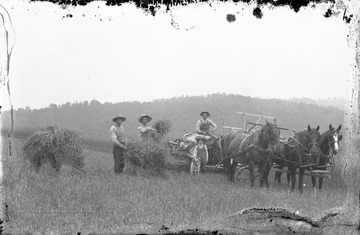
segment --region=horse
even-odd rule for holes
[[[217,137],[215,135],[211,135],[213,136],[205,143],[208,148],[208,152],[209,156],[208,163],[210,165],[215,165],[222,161],[222,155],[220,146],[222,137],[221,136]]]
[[[319,131],[320,127],[318,126],[316,129],[312,128],[308,124],[307,130],[295,133],[294,137],[289,139],[288,143],[284,145],[285,154],[285,158],[288,164],[288,169],[290,170],[291,182],[291,191],[295,191],[296,177],[296,169],[299,168],[299,189],[301,194],[303,191],[303,178],[305,170],[310,168],[309,166],[317,164],[318,157],[320,152],[319,145],[320,135]]]
[[[277,169],[278,169],[282,170],[283,168],[288,166],[287,162],[285,158],[286,157],[281,157],[283,158],[273,158],[273,164],[274,162],[277,166],[274,167]],[[281,171],[277,171],[276,173],[275,171],[275,179],[274,181],[279,183],[280,185],[281,183],[281,177],[282,173]],[[289,185],[290,183],[291,177],[290,173],[287,173],[287,181]],[[284,147],[287,142],[288,141],[286,141],[282,143],[283,147],[283,149],[282,147],[283,153],[282,152],[281,156],[284,156],[284,149],[285,149]]]
[[[239,132],[233,132],[231,133],[225,134],[221,139],[221,154],[222,160],[224,171],[230,181],[234,181],[234,174],[231,174],[231,169],[230,169],[233,162],[231,158],[229,158],[230,156],[238,154],[240,151],[240,144],[243,139],[247,136],[243,133]]]
[[[229,143],[229,148],[231,155],[224,159],[232,159],[232,163],[230,169],[230,180],[234,182],[234,176],[236,167],[238,163],[247,165],[250,173],[251,188],[254,186],[255,174],[254,169],[257,164],[260,172],[260,187],[264,187],[263,186],[265,182],[266,187],[269,187],[268,179],[268,175],[271,168],[271,155],[281,153],[280,135],[280,131],[276,124],[269,123],[266,119],[266,124],[262,127],[260,131],[257,131],[249,135],[242,133],[237,134],[232,140],[230,144]],[[235,152],[235,155],[232,154]]]
[[[316,170],[326,170],[327,166],[330,162],[332,157],[332,152],[335,156],[336,155],[338,150],[339,150],[339,143],[342,139],[342,134],[340,133],[341,127],[341,125],[336,129],[332,127],[331,123],[329,126],[329,130],[328,130],[321,134],[320,140],[319,143],[319,147],[321,152],[320,155],[319,164],[312,169]],[[316,189],[316,177],[312,176],[311,178],[312,180],[312,184],[314,189]],[[319,190],[323,189],[322,188],[323,181],[323,177],[319,177]]]

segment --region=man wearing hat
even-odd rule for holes
[[[204,136],[198,136],[194,139],[197,141],[197,144],[194,149],[193,156],[191,157],[195,158],[200,159],[201,163],[200,164],[200,172],[203,173],[205,172],[205,165],[207,164],[209,157],[207,147],[204,143],[206,140]]]
[[[215,132],[216,128],[217,130],[217,125],[207,117],[211,116],[209,112],[205,111],[203,112],[201,112],[200,115],[202,118],[199,120],[198,121],[196,125],[196,131],[198,134],[207,135],[211,134],[209,133],[210,129],[210,126],[214,127],[213,128],[212,132]]]
[[[127,147],[126,148],[125,132],[122,123],[127,119],[121,115],[120,115],[113,117],[112,121],[115,122],[113,126],[112,125],[109,131],[110,131],[110,136],[112,140],[113,144],[114,165],[114,170],[117,175],[123,172],[124,167],[125,165],[125,161],[124,163],[125,158],[124,154]]]
[[[156,130],[151,127],[147,126],[147,123],[151,121],[152,119],[149,115],[145,114],[142,114],[138,119],[138,120],[142,125],[138,127],[138,131],[140,139],[141,138],[143,138],[148,131],[154,131]]]

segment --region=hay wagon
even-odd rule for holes
[[[196,146],[196,142],[195,138],[200,135],[195,132],[192,133],[186,132],[184,136],[181,138],[177,139],[173,141],[168,141],[168,142],[170,149],[172,155],[179,158],[190,158],[191,157],[195,146]],[[209,158],[208,165],[204,166],[207,170],[210,169],[219,170],[223,169],[220,167],[216,167],[221,160],[222,159],[217,159],[216,156],[221,156],[220,145],[219,147],[218,140],[218,136],[212,135],[214,136],[205,136],[206,140],[206,145],[208,149],[209,154]]]
[[[275,117],[268,116],[243,112],[235,112],[240,115],[240,120],[242,124],[242,127],[225,126],[225,125],[222,126],[223,130],[223,136],[227,130],[227,132],[240,132],[246,135],[250,135],[254,132],[259,130],[264,124],[265,120],[272,123],[276,124],[277,121]],[[178,157],[186,157],[190,158],[194,147],[196,144],[195,137],[199,134],[195,133],[186,133],[183,137],[174,141],[169,141],[169,145],[171,150],[171,155]],[[313,159],[307,158],[298,163],[299,167],[319,167],[319,157],[326,157],[329,159],[328,163],[325,167],[334,167],[335,165],[332,151],[327,157],[323,154],[313,161]],[[219,172],[223,171],[223,165],[213,157],[210,150],[209,152],[209,163],[205,167],[206,170],[212,172]],[[317,177],[322,177],[331,178],[330,171],[318,170],[312,170],[304,174]],[[238,163],[236,170],[235,177],[240,177],[242,171],[249,168],[247,167],[249,166]],[[281,141],[283,145],[289,145],[293,138],[286,138],[280,137],[280,141]],[[286,169],[279,169],[277,164],[273,164],[272,167],[275,171],[282,172],[290,172]],[[207,142],[207,146],[209,150],[218,146],[220,146],[215,144],[215,141]],[[281,130],[290,131],[290,129],[282,127],[277,127]],[[212,138],[208,135],[207,139],[209,140]],[[295,133],[295,129],[291,131]],[[286,162],[286,159],[281,159]],[[223,159],[223,156],[220,157]],[[273,156],[276,157],[280,156]],[[221,155],[221,149],[220,152]]]
[[[247,135],[249,135],[257,130],[257,128],[264,125],[260,123],[265,121],[265,119],[272,121],[276,124],[276,119],[273,117],[255,114],[246,113],[242,112],[236,112],[241,115],[241,121],[244,125],[241,127],[222,126],[223,130],[223,134],[225,134],[225,130],[229,130],[235,132],[241,132]],[[172,155],[178,157],[190,157],[192,153],[193,148],[196,144],[195,137],[199,135],[196,133],[186,133],[183,138],[168,142],[171,150]],[[223,166],[224,165],[220,164],[223,158],[221,154],[220,144],[209,136],[207,136],[207,141],[208,140],[206,144],[209,150],[209,161],[205,168],[208,172],[219,172],[223,171]],[[237,167],[237,175],[240,174],[244,170],[248,168],[248,166],[239,163]],[[213,155],[219,155],[220,159],[217,158]],[[279,129],[289,130],[285,128],[281,128]]]

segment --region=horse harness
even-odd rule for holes
[[[333,140],[335,139],[331,140],[330,135],[330,134],[335,133],[336,133],[336,130],[333,130],[329,132],[327,136],[328,140],[329,149],[332,149],[331,145],[335,143],[336,142],[338,141]]]
[[[296,139],[296,138],[291,137],[289,138],[295,141],[295,142],[307,152],[309,152],[309,149],[307,148]],[[310,144],[309,145],[309,146],[316,145],[318,146],[318,143],[314,142]],[[296,146],[292,146],[290,147],[294,147]]]
[[[328,140],[328,146],[329,150],[327,155],[325,154],[321,151],[320,152],[321,157],[327,160],[332,159],[332,162],[329,161],[330,165],[335,166],[335,162],[333,158],[333,152],[332,143],[333,145],[336,141],[335,140],[331,140],[330,136],[331,134],[336,132],[336,130],[333,130],[329,132],[327,136]],[[321,165],[320,167],[322,167]]]
[[[270,153],[269,157],[271,154],[272,156],[271,150],[262,148],[258,143],[253,143],[248,146],[244,149],[243,150],[243,146],[245,142],[246,141],[250,138],[251,138],[252,135],[255,135],[255,133],[251,135],[247,135],[241,143],[240,146],[240,150],[241,148],[240,154],[241,154],[245,153],[251,149],[255,149],[260,152],[263,152],[268,154]],[[245,135],[247,134],[242,133]],[[257,137],[258,136],[254,137],[257,138]]]
[[[296,146],[295,145],[291,145],[289,142],[292,140],[299,146],[305,150],[305,151],[303,154],[307,157],[311,157],[312,155],[309,150],[308,148],[307,148],[302,144],[295,138],[294,137],[290,137],[286,143],[284,144],[286,144],[292,148],[296,148]],[[281,158],[275,155],[272,156],[274,157],[283,160],[286,162],[287,162],[298,165],[300,167],[312,167],[319,163],[312,163],[302,166],[302,159],[301,154],[300,156],[298,152],[297,154],[299,158],[299,162],[293,161],[286,159]],[[310,148],[312,145],[316,145],[318,149],[319,147],[319,146],[317,142],[312,142],[314,143],[310,143],[309,146]],[[320,149],[320,154],[323,154]],[[296,134],[298,134],[297,132]]]

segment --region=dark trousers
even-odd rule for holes
[[[114,170],[115,174],[118,174],[122,173],[125,165],[125,162],[124,149],[123,149],[119,147],[114,145],[113,147],[114,163]]]
[[[201,164],[200,165],[200,171],[201,173],[205,173],[205,166],[207,163],[206,158],[204,157],[200,157]]]

